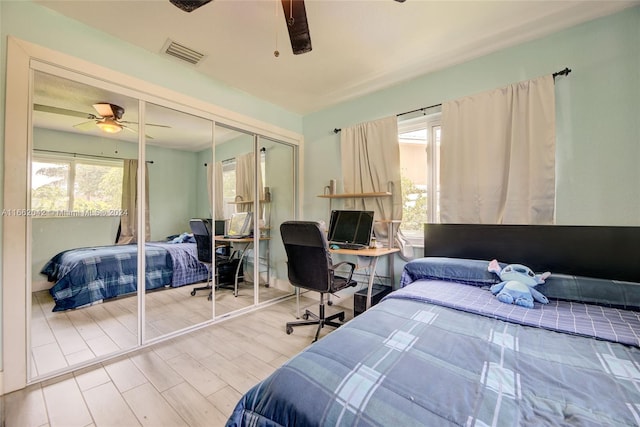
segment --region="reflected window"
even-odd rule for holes
[[[111,213],[115,214],[121,209],[123,166],[122,161],[116,159],[82,158],[46,155],[34,153],[32,163],[31,192],[31,210],[40,212],[42,216],[105,216]]]
[[[236,207],[234,203],[236,200],[236,182],[237,166],[235,158],[222,161],[223,197],[224,218],[230,218],[236,211]],[[265,183],[265,172],[266,154],[264,149],[260,153],[260,172],[262,175],[262,182]]]

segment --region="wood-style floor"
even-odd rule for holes
[[[267,376],[284,362],[310,344],[315,333],[315,326],[296,327],[292,335],[285,334],[285,323],[295,319],[296,308],[295,297],[241,316],[235,317],[109,361],[50,380],[4,396],[0,404],[1,424],[8,427],[51,426],[119,426],[223,426],[242,393]],[[317,311],[316,301],[301,296],[301,306]],[[344,309],[347,320],[352,318],[352,310],[334,306],[327,309],[328,314]],[[334,329],[326,326],[321,333],[321,338]]]
[[[136,347],[138,323],[137,317],[138,303],[136,294],[77,309],[60,312],[53,312],[54,302],[48,290],[33,293],[31,312],[31,378],[38,378],[86,361]],[[212,303],[207,300],[208,290],[199,290],[195,296],[190,295],[191,290],[198,285],[189,285],[183,287],[162,289],[147,293],[145,297],[146,320],[145,325],[145,338],[151,340],[202,323],[212,318]],[[221,288],[216,291],[216,317],[252,305],[254,296],[252,284],[243,282],[239,288],[238,297],[233,297],[233,289]],[[259,301],[263,302],[287,295],[286,291],[262,285],[259,288]]]

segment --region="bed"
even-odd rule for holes
[[[400,281],[400,288],[388,295],[383,301],[305,349],[241,397],[226,426],[437,426],[450,425],[481,426],[572,425],[591,426],[640,424],[640,227],[433,225],[425,225],[425,257],[405,264]],[[486,269],[491,258],[505,263],[519,263],[531,266],[536,272],[552,271],[551,277],[537,288],[551,300],[547,305],[536,303],[533,309],[500,303],[487,288],[500,280]]]
[[[48,281],[56,283],[49,290],[55,302],[54,311],[61,311],[80,307],[107,299],[137,292],[137,244],[129,244],[71,249],[59,253],[46,263],[40,272],[47,276]],[[145,244],[145,289],[151,290],[167,287],[177,287],[207,280],[209,270],[207,265],[198,261],[196,243],[186,243],[154,242]]]

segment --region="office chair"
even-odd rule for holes
[[[195,296],[197,291],[202,290],[209,290],[210,292],[208,298],[210,301],[212,298],[212,288],[211,281],[214,269],[212,264],[213,256],[212,243],[211,224],[209,220],[200,218],[190,219],[190,227],[196,241],[197,249],[197,257],[199,261],[207,265],[209,270],[206,286],[192,288],[191,296]]]
[[[350,286],[356,286],[357,282],[351,279],[356,265],[350,262],[340,262],[334,265],[332,262],[325,233],[317,222],[295,221],[288,221],[281,224],[280,231],[287,256],[287,268],[289,281],[296,287],[315,291],[320,293],[319,316],[307,309],[302,317],[306,320],[289,322],[286,325],[286,334],[292,334],[294,326],[309,325],[318,325],[314,340],[317,340],[321,329],[326,325],[338,327],[342,324],[334,322],[334,318],[344,322],[345,313],[341,312],[325,317],[324,296],[325,292],[331,294]],[[347,277],[335,276],[335,270],[342,265],[347,265],[351,268]]]

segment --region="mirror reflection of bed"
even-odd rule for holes
[[[166,336],[211,320],[220,316],[289,294],[291,289],[265,285],[279,271],[262,258],[258,263],[260,287],[254,295],[253,280],[241,280],[237,298],[232,288],[222,287],[216,290],[212,303],[204,292],[191,297],[191,289],[206,282],[206,266],[198,261],[196,243],[169,243],[190,233],[189,219],[196,217],[211,218],[211,200],[207,186],[209,176],[205,164],[214,164],[214,125],[209,120],[148,102],[145,109],[145,157],[148,182],[145,186],[148,198],[148,230],[145,244],[147,280],[144,302],[138,303],[135,279],[138,269],[136,243],[123,239],[116,246],[116,235],[136,235],[139,227],[134,205],[129,207],[124,227],[120,215],[126,159],[137,160],[140,155],[138,140],[138,99],[37,71],[34,80],[34,104],[55,106],[59,109],[53,112],[40,108],[34,110],[32,181],[42,183],[32,189],[32,206],[48,213],[31,217],[31,275],[32,291],[31,322],[31,378],[40,377]],[[61,110],[91,112],[91,105],[99,100],[108,100],[122,107],[127,128],[114,135],[106,134],[84,118],[61,114]],[[252,142],[233,147],[245,135],[216,125],[215,156],[233,157],[253,150],[252,134],[245,137]],[[46,205],[52,191],[66,191],[70,188],[76,204]],[[291,147],[269,140],[276,158],[279,150],[291,156]],[[272,183],[288,193],[293,185],[291,175],[288,180]],[[60,87],[73,94],[75,105],[50,87]],[[274,218],[290,216],[293,208],[283,205]],[[72,272],[78,274],[85,283],[76,287],[70,286]],[[77,190],[81,178],[85,178],[86,197],[81,198]],[[253,276],[254,262],[248,257],[245,276]],[[64,258],[72,258],[74,268],[57,264]],[[271,248],[271,261],[278,262],[278,248]],[[68,184],[70,171],[75,174],[76,186]],[[47,275],[40,271],[53,260]],[[114,285],[107,291],[103,290],[105,281]],[[82,130],[73,126],[85,122]],[[102,175],[93,169],[107,169]],[[137,179],[132,179],[133,187],[137,189]],[[238,206],[228,205],[234,212]]]

